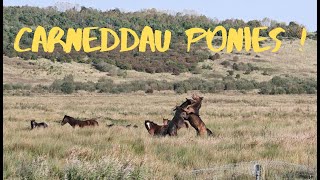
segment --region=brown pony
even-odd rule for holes
[[[199,109],[201,108],[201,104],[203,99],[204,98],[197,95],[193,94],[192,97],[191,104],[189,105],[185,108],[182,109],[189,114],[193,113],[199,116]]]
[[[145,126],[150,135],[155,136],[165,136],[165,133],[167,129],[168,125],[167,123],[166,125],[164,120],[164,125],[161,126],[151,121],[147,120],[145,122]]]
[[[206,134],[209,136],[213,136],[213,134],[211,130],[207,128],[205,124],[198,115],[192,113],[187,115],[188,116],[187,119],[192,127],[197,131],[197,135],[200,136],[198,135],[202,136]]]
[[[77,126],[78,126],[82,128],[82,127],[89,126],[99,126],[98,122],[94,119],[84,120],[85,121],[78,120],[72,117],[65,115],[61,123],[62,126],[67,123],[69,123],[74,129],[76,125]]]
[[[200,136],[198,135],[202,136],[206,134],[209,136],[213,136],[213,134],[211,130],[207,128],[205,124],[200,117],[199,112],[200,107],[201,109],[201,104],[203,99],[204,98],[194,94],[192,96],[192,103],[182,110],[185,111],[187,114],[187,119],[192,127],[197,131],[197,135]]]

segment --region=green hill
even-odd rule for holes
[[[266,18],[260,21],[254,20],[246,22],[238,19],[229,19],[222,21],[213,20],[203,15],[192,15],[177,13],[173,15],[165,13],[152,9],[136,12],[122,12],[117,9],[106,11],[102,11],[90,8],[81,7],[81,10],[72,9],[62,12],[58,11],[56,7],[41,8],[24,6],[22,7],[3,7],[3,27],[3,47],[4,55],[11,57],[20,57],[24,59],[34,59],[45,58],[53,61],[68,62],[74,61],[84,63],[93,63],[97,64],[105,62],[126,70],[134,70],[142,72],[153,73],[170,72],[174,74],[178,74],[182,72],[194,71],[198,62],[202,62],[210,57],[211,53],[204,46],[204,42],[194,44],[189,53],[186,52],[186,41],[185,30],[195,27],[202,28],[206,30],[221,25],[227,29],[231,28],[248,27],[252,28],[264,25],[269,25],[268,30],[261,33],[261,36],[266,36],[269,31],[275,27],[281,27],[285,29],[285,33],[279,34],[283,37],[295,38],[300,36],[300,31],[302,26],[290,21],[289,25]],[[119,29],[124,27],[133,29],[139,36],[144,26],[149,26],[156,30],[164,31],[169,29],[172,33],[172,39],[170,44],[170,48],[166,53],[155,52],[151,52],[149,48],[143,53],[139,52],[137,48],[131,51],[119,53],[119,48],[109,52],[95,52],[89,53],[72,51],[68,54],[63,52],[61,46],[57,45],[54,53],[46,53],[42,51],[35,53],[30,52],[18,53],[13,49],[13,42],[19,30],[24,27],[29,27],[34,30],[38,26],[43,26],[48,31],[53,27],[57,26],[66,31],[69,28],[100,27],[107,27],[119,32]],[[22,47],[30,47],[32,43],[33,33],[27,33],[29,34],[20,41]],[[100,38],[99,30],[93,31],[91,35]],[[98,43],[100,41],[93,41],[92,46]],[[107,40],[112,43],[112,37]],[[219,43],[218,39],[212,43]],[[131,39],[128,40],[130,45]],[[61,39],[65,40],[65,36]]]

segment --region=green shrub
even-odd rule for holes
[[[207,69],[212,70],[212,67],[209,65],[202,65],[202,69]]]
[[[3,84],[3,90],[12,90],[13,88],[11,84]]]
[[[237,90],[251,90],[256,88],[254,81],[251,81],[243,79],[240,79],[235,82]]]
[[[105,62],[101,61],[97,63],[93,63],[93,66],[98,70],[104,72],[108,72],[113,68],[112,65],[109,64]]]
[[[220,54],[216,53],[214,55],[210,55],[209,58],[211,60],[221,59],[220,58]]]
[[[225,60],[226,61],[221,62],[221,66],[222,64],[225,68],[231,65],[231,63],[230,62]]]
[[[248,70],[243,73],[244,74],[250,74],[251,72],[252,71]]]
[[[96,84],[95,86],[99,93],[100,92],[110,92],[114,85],[112,80],[111,79],[101,78],[100,78]]]
[[[234,71],[230,70],[227,71],[231,77],[232,75],[233,77]]]
[[[227,81],[226,83],[225,81],[225,86],[224,90],[236,90],[237,89],[236,84],[234,81]]]
[[[62,83],[61,87],[61,91],[66,94],[70,94],[74,92],[75,88],[75,86],[73,82],[66,81]]]

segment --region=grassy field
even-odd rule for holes
[[[189,173],[194,169],[208,168],[228,164],[260,160],[271,161],[281,161],[303,165],[313,168],[317,167],[316,156],[316,136],[317,112],[316,107],[317,95],[288,95],[270,96],[247,94],[240,94],[233,92],[221,94],[201,94],[204,98],[200,114],[205,123],[217,135],[212,138],[203,138],[197,137],[194,128],[178,130],[178,137],[155,138],[150,136],[144,126],[144,120],[151,120],[162,125],[162,118],[173,118],[172,108],[191,96],[191,93],[179,95],[168,92],[159,92],[149,95],[139,93],[115,95],[78,93],[71,95],[62,95],[4,96],[4,118],[3,122],[4,130],[4,179],[19,179],[23,178],[38,179],[95,179],[105,177],[109,179],[188,179],[195,178]],[[59,123],[65,114],[79,118],[102,117],[98,120],[101,126],[94,128],[74,129],[67,124],[62,127]],[[30,130],[30,119],[40,122],[45,121],[49,124],[49,129]],[[276,177],[282,179],[286,177],[284,172],[275,173],[265,173],[266,178],[272,179]],[[254,177],[243,176],[227,172],[224,178],[249,179]],[[128,128],[121,126],[126,124],[138,125],[138,128]],[[112,123],[119,125],[110,128],[105,125]],[[205,177],[213,177],[212,174]]]

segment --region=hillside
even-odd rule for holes
[[[6,56],[11,57],[20,57],[24,59],[34,59],[45,58],[54,61],[65,62],[69,62],[73,61],[85,63],[100,62],[105,62],[126,70],[135,70],[140,72],[155,73],[167,72],[177,74],[184,72],[190,72],[194,71],[198,62],[202,62],[210,57],[210,52],[203,48],[203,42],[195,43],[188,54],[186,51],[186,41],[185,30],[195,27],[206,29],[213,29],[217,26],[221,25],[227,29],[231,28],[248,27],[252,29],[255,27],[265,26],[270,27],[265,31],[261,32],[260,36],[267,36],[268,32],[275,27],[282,27],[287,31],[278,35],[282,37],[295,38],[300,38],[302,25],[291,22],[287,24],[279,22],[266,18],[262,20],[252,20],[247,22],[237,19],[229,19],[221,21],[211,19],[203,15],[192,15],[179,13],[173,14],[169,14],[152,9],[135,12],[122,12],[117,9],[106,11],[101,11],[94,9],[82,7],[80,11],[73,9],[62,12],[58,11],[56,7],[40,8],[22,6],[24,7],[4,7],[3,51]],[[27,52],[21,53],[17,53],[13,48],[13,44],[15,37],[20,29],[24,27],[29,27],[34,30],[38,26],[43,26],[47,31],[56,26],[61,28],[66,31],[69,28],[100,27],[110,28],[119,33],[119,29],[125,27],[134,30],[139,36],[144,26],[149,26],[156,30],[164,31],[169,29],[172,33],[172,39],[170,45],[170,49],[165,53],[155,52],[151,52],[149,48],[143,53],[138,52],[137,48],[131,51],[119,53],[119,48],[109,52],[100,52],[86,53],[82,51],[78,52],[74,50],[67,54],[63,52],[61,46],[57,46],[53,53],[46,53],[40,48],[40,52],[36,53]],[[33,33],[30,33],[21,40],[21,47],[30,47],[32,41]],[[91,35],[98,37],[97,41],[92,41],[91,46],[98,44],[101,38],[98,30],[92,31]],[[107,42],[111,43],[115,40],[110,37]],[[217,39],[213,44],[220,43]],[[133,39],[129,39],[129,45]],[[61,40],[65,40],[65,35]],[[311,37],[316,38],[316,36]]]
[[[288,77],[299,78],[295,83],[301,84],[301,81],[305,79],[314,79],[311,81],[307,81],[307,86],[311,86],[315,88],[312,92],[317,89],[316,83],[317,71],[317,60],[316,41],[308,39],[305,44],[302,52],[297,49],[301,48],[298,40],[284,40],[282,47],[277,53],[265,52],[257,54],[253,52],[249,53],[244,52],[228,54],[223,52],[219,54],[220,58],[215,60],[207,59],[196,64],[195,71],[182,73],[178,75],[174,75],[170,73],[156,73],[152,74],[133,70],[122,70],[115,66],[106,63],[108,68],[106,72],[99,71],[91,64],[73,62],[69,63],[55,62],[46,59],[30,60],[22,60],[18,58],[13,58],[3,57],[3,63],[4,67],[3,76],[4,84],[22,84],[34,87],[35,85],[50,86],[58,79],[62,79],[68,75],[73,75],[73,81],[86,84],[90,82],[95,83],[102,81],[109,80],[113,83],[117,84],[127,90],[102,90],[97,87],[97,83],[93,89],[98,89],[98,92],[128,92],[151,89],[158,90],[174,90],[177,92],[186,92],[189,90],[202,90],[205,92],[217,92],[223,90],[232,90],[234,89],[246,91],[256,89],[260,89],[266,86],[263,82],[268,82],[277,77]],[[81,86],[88,86],[82,84],[75,90],[89,90]],[[237,84],[250,83],[244,87],[238,88]],[[235,87],[230,86],[226,89],[230,81],[236,84]],[[137,85],[141,86],[130,90],[131,86]],[[268,41],[267,45],[272,45],[273,41]],[[224,84],[219,90],[220,85],[219,82]],[[291,88],[282,86],[283,89]],[[104,86],[112,86],[108,81],[109,84]],[[305,93],[298,91],[294,93]],[[4,88],[10,91],[11,88]]]

